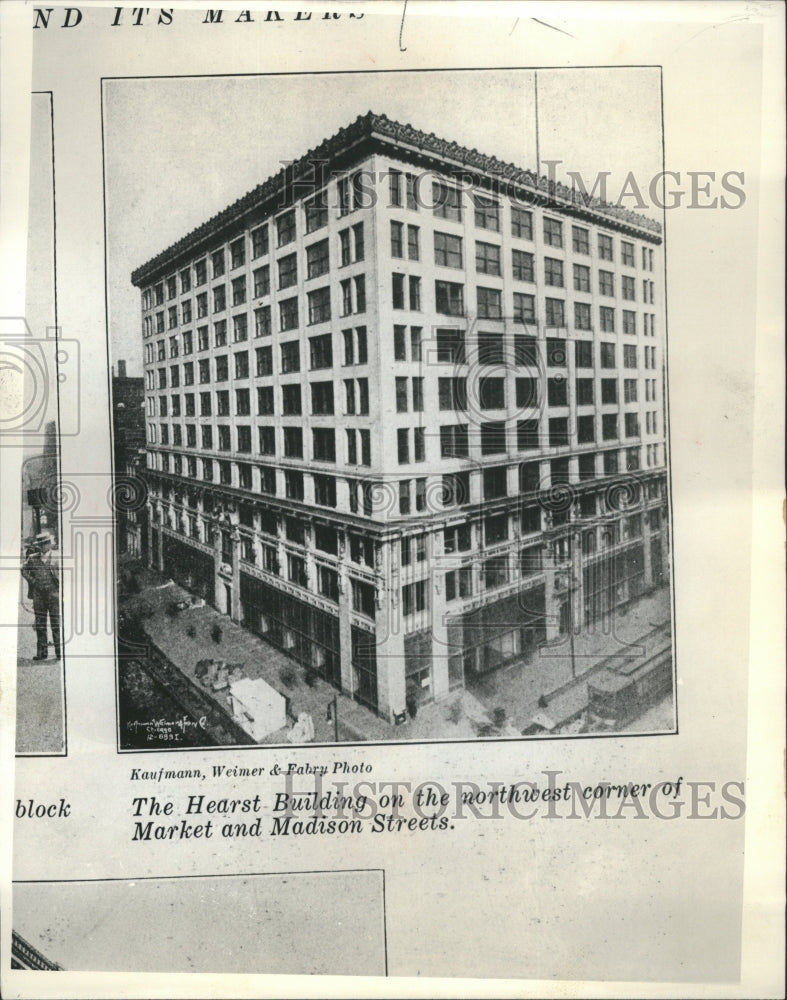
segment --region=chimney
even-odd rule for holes
[[[126,360],[118,360],[118,378],[126,378]]]

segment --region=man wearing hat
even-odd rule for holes
[[[37,643],[37,653],[33,660],[47,660],[48,641],[47,628],[47,616],[51,627],[56,661],[61,658],[60,613],[60,585],[58,560],[53,556],[52,547],[53,537],[47,532],[41,532],[35,537],[36,548],[28,557],[22,569],[22,576],[27,582],[32,595]]]

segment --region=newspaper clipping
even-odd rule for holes
[[[2,991],[7,997],[508,996],[783,996],[783,524],[781,510],[784,104],[784,9],[776,4],[326,2],[290,4],[2,4],[2,480]]]

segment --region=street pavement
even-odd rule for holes
[[[138,598],[147,602],[154,612],[144,625],[155,643],[204,692],[193,671],[198,660],[209,657],[242,664],[245,676],[260,677],[289,699],[293,721],[302,711],[311,714],[317,743],[329,743],[335,740],[334,722],[327,719],[328,706],[336,699],[340,742],[476,739],[480,737],[518,737],[539,710],[539,698],[563,691],[575,683],[568,639],[539,648],[529,659],[516,661],[491,673],[439,703],[420,706],[416,717],[399,726],[391,725],[320,678],[310,675],[287,655],[209,606],[185,610],[170,618],[166,608],[189,594],[173,582],[161,588],[162,577],[143,569],[137,573],[143,588]],[[648,646],[635,642],[658,626],[670,622],[669,590],[662,587],[613,620],[611,634],[591,630],[575,636],[573,661],[577,680],[611,654],[649,654]],[[286,728],[269,735],[265,743],[286,743]],[[229,711],[227,691],[214,693],[214,697]],[[215,624],[222,628],[219,644],[210,637]]]

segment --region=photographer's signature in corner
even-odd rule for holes
[[[198,729],[205,730],[207,726],[207,716],[202,716],[196,721],[185,715],[177,719],[171,720],[163,718],[159,718],[148,720],[130,720],[126,722],[126,729],[137,734],[140,730],[145,731],[147,742],[181,742],[185,733],[189,731]]]

